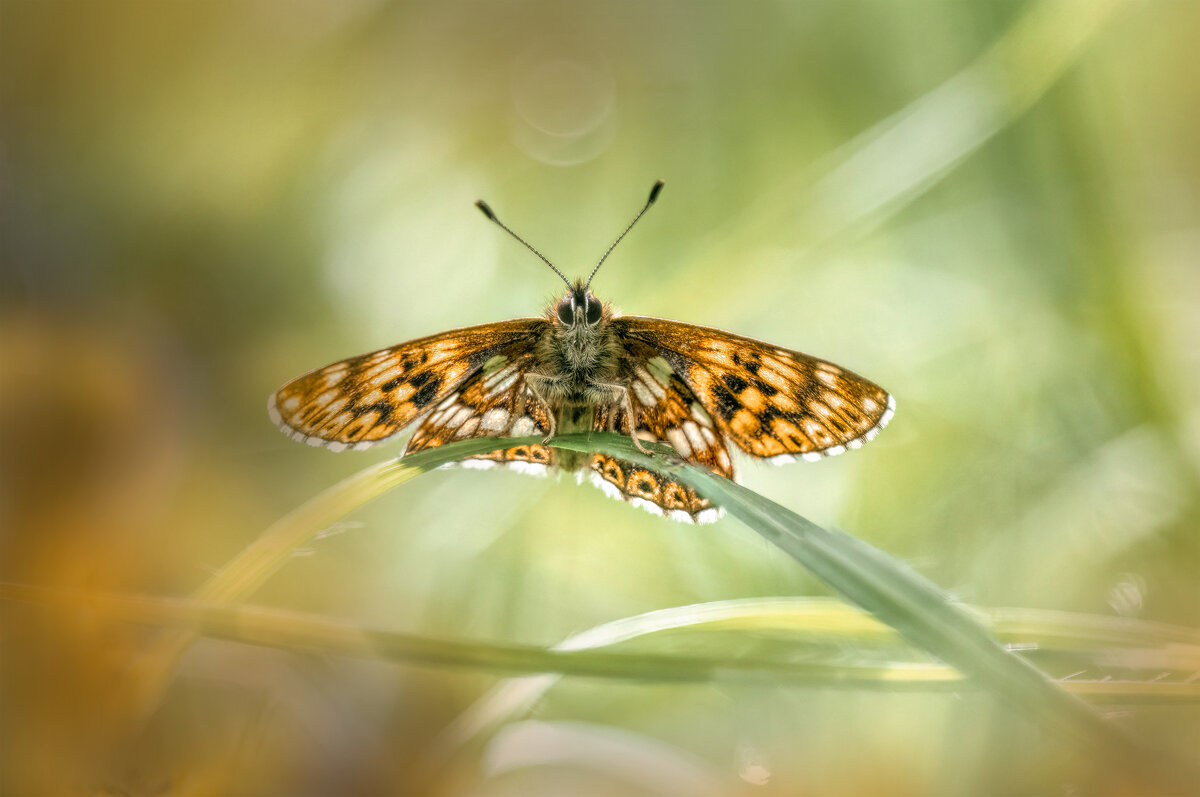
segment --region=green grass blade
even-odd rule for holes
[[[952,666],[1028,716],[1058,731],[1069,733],[1103,752],[1156,779],[1168,779],[1163,787],[1174,789],[1173,773],[1181,770],[1171,767],[1169,776],[1149,762],[1154,756],[1140,748],[1115,725],[1105,721],[1089,704],[1069,693],[1027,661],[1001,647],[970,613],[934,584],[903,563],[860,540],[838,531],[825,529],[747,489],[685,462],[666,446],[656,446],[653,458],[639,451],[628,437],[608,433],[564,436],[553,441],[555,446],[576,451],[601,451],[669,475],[689,485],[797,560],[839,593],[896,630],[914,644]]]

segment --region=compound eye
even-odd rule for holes
[[[557,307],[557,317],[563,324],[570,325],[573,323],[574,317],[573,305],[569,296],[560,301]]]
[[[588,300],[586,320],[588,324],[593,325],[600,321],[602,314],[602,305],[593,296],[589,296]]]

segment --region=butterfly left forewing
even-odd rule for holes
[[[894,400],[884,389],[857,374],[823,360],[724,331],[655,318],[629,316],[613,319],[614,330],[629,348],[640,344],[654,351],[686,385],[714,421],[721,433],[748,454],[778,463],[800,458],[812,460],[857,448],[873,438],[889,421],[894,411]]]
[[[543,318],[525,318],[452,330],[338,362],[290,381],[270,397],[268,409],[272,419],[285,433],[297,440],[338,450],[369,447],[394,437],[410,423],[431,410],[478,371],[493,363],[522,355],[532,350],[549,325]]]

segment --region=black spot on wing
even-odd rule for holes
[[[716,406],[716,410],[724,420],[728,420],[741,409],[741,404],[733,394],[722,385],[713,385],[711,392],[712,398]]]
[[[757,411],[756,415],[764,428],[768,428],[773,420],[782,417],[789,417],[788,414],[771,405],[767,404]]]
[[[427,384],[433,376],[433,371],[426,370],[417,373],[409,377],[402,375],[395,377],[382,385],[381,388],[384,392],[390,392],[402,384],[409,383],[415,388],[420,388]],[[406,364],[403,369],[406,375],[411,368]],[[410,362],[410,358],[406,356],[404,363]]]
[[[735,374],[724,374],[723,379],[725,384],[733,394],[739,394],[749,386],[748,382]]]
[[[436,377],[423,382],[422,385],[411,398],[412,403],[419,408],[423,408],[429,404],[437,395],[442,385],[442,381],[440,377]],[[429,377],[428,372],[416,375]],[[416,376],[412,383],[416,384]]]
[[[752,374],[756,375],[761,365],[761,361],[759,355],[755,353],[744,353],[735,351],[733,355],[733,360],[735,364],[740,366]]]
[[[853,436],[853,428],[847,424],[845,420],[835,412],[829,415],[819,419],[818,420],[838,432],[840,436],[848,439]]]
[[[761,379],[756,378],[750,383],[765,396],[772,396],[778,393],[778,389]]]
[[[486,347],[475,351],[469,354],[467,358],[469,364],[472,368],[477,367],[485,363],[499,351],[504,347],[498,345]]]
[[[388,420],[393,410],[393,404],[383,401],[372,404],[354,408],[353,412],[355,418],[359,417],[370,412],[375,412],[379,414],[376,423],[382,423]]]

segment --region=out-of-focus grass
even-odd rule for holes
[[[956,673],[936,664],[912,667],[871,660],[800,662],[734,654],[726,639],[715,656],[694,649],[684,656],[588,651],[668,630],[718,628],[778,629],[779,608],[786,609],[784,629],[826,632],[852,629],[860,644],[871,633],[842,615],[831,625],[827,606],[824,617],[786,603],[753,601],[746,606],[688,607],[629,618],[574,637],[551,650],[438,639],[318,621],[287,613],[227,611],[220,606],[252,593],[300,547],[336,520],[419,474],[496,447],[496,441],[477,439],[457,442],[369,468],[320,495],[276,523],[197,591],[195,604],[136,599],[86,598],[84,602],[118,620],[173,626],[134,669],[144,693],[138,700],[157,702],[179,656],[201,633],[235,641],[436,666],[474,667],[497,673],[547,671],[578,676],[631,678],[641,681],[705,681],[752,675],[766,682],[849,687],[931,688],[957,685]],[[620,435],[604,433],[558,437],[554,446],[582,452],[600,451],[658,470],[692,486],[813,571],[830,586],[981,687],[994,692],[1032,720],[1077,737],[1106,761],[1105,776],[1136,780],[1157,791],[1186,793],[1189,776],[1180,762],[1160,761],[1032,666],[994,641],[974,617],[910,568],[855,538],[824,529],[744,488],[678,459],[666,446],[649,457]],[[446,730],[430,751],[416,782],[430,789],[450,756],[474,739],[525,712],[557,679],[544,677],[500,688]],[[1105,640],[1157,645],[1183,643],[1172,656],[1141,657],[1137,668],[1200,668],[1200,633],[1139,623],[1126,628],[1102,621],[1092,624],[1108,632]],[[1129,700],[1153,696],[1167,702],[1200,698],[1193,684],[1146,682],[1115,690]],[[0,585],[0,597],[84,605],[20,585]],[[1025,639],[1028,648],[1052,655],[1057,651],[1037,639]],[[533,437],[504,440],[505,448],[538,441]],[[1057,632],[1079,627],[1058,617]],[[147,709],[130,706],[136,721]],[[1110,647],[1105,664],[1116,660]]]
[[[374,460],[298,447],[270,427],[261,399],[283,381],[324,362],[454,326],[540,312],[555,277],[481,221],[469,205],[481,195],[570,274],[588,269],[658,176],[668,180],[661,202],[598,275],[595,289],[627,311],[724,327],[844,363],[897,395],[901,412],[885,434],[854,456],[782,469],[740,468],[749,487],[825,527],[845,528],[970,604],[1193,629],[1200,626],[1200,340],[1199,103],[1193,63],[1199,8],[1189,3],[949,2],[496,4],[481,2],[67,2],[0,5],[0,578],[69,592],[191,596],[276,518]],[[0,791],[297,793],[402,792],[428,743],[496,684],[494,674],[247,647],[206,637],[189,650],[149,725],[137,734],[126,711],[147,688],[129,669],[158,639],[88,606],[75,613],[5,602],[0,687]],[[401,634],[544,650],[584,630],[674,606],[827,594],[830,589],[734,520],[700,530],[667,524],[585,490],[501,473],[433,473],[318,534],[253,594],[255,602]],[[544,695],[529,720],[505,724],[482,749],[457,758],[447,793],[874,793],[899,795],[1137,791],[1100,780],[1098,762],[976,691],[924,692],[711,683],[650,685],[569,676]],[[1103,706],[1109,720],[1165,754],[1190,755],[1200,743],[1193,704],[1145,701],[1159,664],[1170,682],[1179,650],[1138,651],[1103,626],[1074,655],[1051,628],[1024,634],[1051,649],[1022,654],[1053,675],[1150,681]],[[865,637],[832,644],[831,660],[869,661],[878,648]],[[704,655],[737,656],[745,635],[706,637]]]

